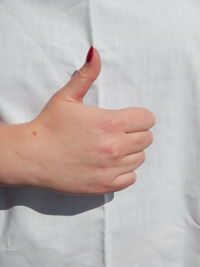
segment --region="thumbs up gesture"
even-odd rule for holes
[[[100,55],[96,49],[91,47],[88,54],[85,64],[75,74],[65,86],[55,93],[37,117],[29,123],[28,129],[31,134],[31,145],[28,154],[31,174],[30,176],[29,185],[43,187],[64,193],[93,194],[100,194],[122,190],[136,182],[136,175],[135,171],[145,160],[145,154],[144,149],[148,147],[153,141],[152,133],[148,130],[155,124],[155,117],[151,111],[141,107],[130,107],[117,110],[110,110],[88,106],[83,104],[83,98],[93,83],[100,73],[101,65]]]

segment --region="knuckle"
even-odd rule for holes
[[[80,68],[82,69],[77,70],[76,76],[75,77],[79,80],[84,80],[88,79],[88,73],[86,69],[84,68]]]
[[[106,149],[107,150],[107,154],[112,158],[115,159],[120,157],[121,153],[121,144],[120,146],[119,142],[113,142],[109,144]]]
[[[115,139],[117,140],[109,140],[101,142],[101,144],[99,144],[99,151],[100,153],[105,155],[107,157],[105,158],[113,159],[117,159],[121,157],[123,153],[123,147],[122,142],[120,142],[120,140]]]
[[[94,75],[91,75],[91,74],[86,67],[82,67],[81,69],[77,70],[77,72],[75,76],[73,77],[75,78],[82,81],[87,81],[91,83],[95,80]]]

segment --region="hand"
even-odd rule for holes
[[[93,82],[100,73],[101,65],[100,56],[97,50],[93,49],[90,53],[91,61],[85,63],[82,67],[65,86],[55,93],[38,116],[37,118],[27,124],[27,132],[32,135],[27,139],[31,146],[23,152],[23,157],[29,158],[29,162],[31,174],[27,183],[28,185],[48,188],[57,191],[65,193],[92,194],[100,194],[117,191],[121,190],[135,183],[136,179],[136,174],[134,171],[145,161],[145,154],[144,150],[152,143],[153,139],[152,133],[148,130],[155,124],[155,117],[152,112],[144,108],[138,107],[131,107],[118,110],[110,110],[93,107],[83,104],[83,98]]]

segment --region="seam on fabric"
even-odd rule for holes
[[[90,35],[89,36],[91,44],[92,45],[94,45],[94,38],[93,37],[94,35],[92,21],[93,21],[91,9],[91,2],[92,1],[88,0],[88,7],[89,21],[89,27],[90,27],[89,31]]]
[[[104,267],[108,267],[108,263],[107,238],[107,212],[105,204],[107,199],[107,194],[104,194],[104,204],[102,205],[103,215],[103,229],[102,233],[103,233],[102,246],[103,260],[102,258],[103,265]],[[89,36],[91,44],[94,48],[96,47],[95,40],[95,32],[96,34],[94,27],[95,15],[94,17],[95,7],[94,9],[95,0],[88,0],[88,7],[89,21],[89,25],[90,29],[89,30],[90,34]],[[96,90],[97,98],[96,96],[97,102],[97,106],[100,107],[100,94],[98,85],[98,81],[95,81],[96,86]],[[93,5],[93,9],[92,7]]]
[[[94,17],[92,11],[92,3],[96,2],[93,0],[88,0],[88,6],[89,22],[88,20],[89,34],[90,44],[95,48],[96,48],[95,43],[95,37],[94,22],[93,24],[94,20]],[[97,106],[99,107],[99,94],[98,85],[96,88],[96,92],[97,96],[96,98],[97,102]],[[96,80],[95,82],[96,86],[98,82]]]
[[[109,252],[108,247],[108,217],[106,203],[108,203],[107,196],[109,195],[107,194],[108,193],[104,194],[104,203],[103,207],[104,213],[104,263],[105,267],[108,267],[108,257],[109,253],[107,252]]]
[[[106,241],[107,227],[106,215],[105,200],[105,193],[104,195],[104,203],[102,207],[103,208],[104,216],[103,232],[103,255],[104,255],[103,259],[103,263],[105,267],[107,267],[107,253],[106,249],[107,243],[106,244],[107,240]]]

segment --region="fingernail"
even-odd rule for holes
[[[86,63],[87,63],[91,62],[93,54],[93,47],[91,46],[88,52],[86,59]]]

